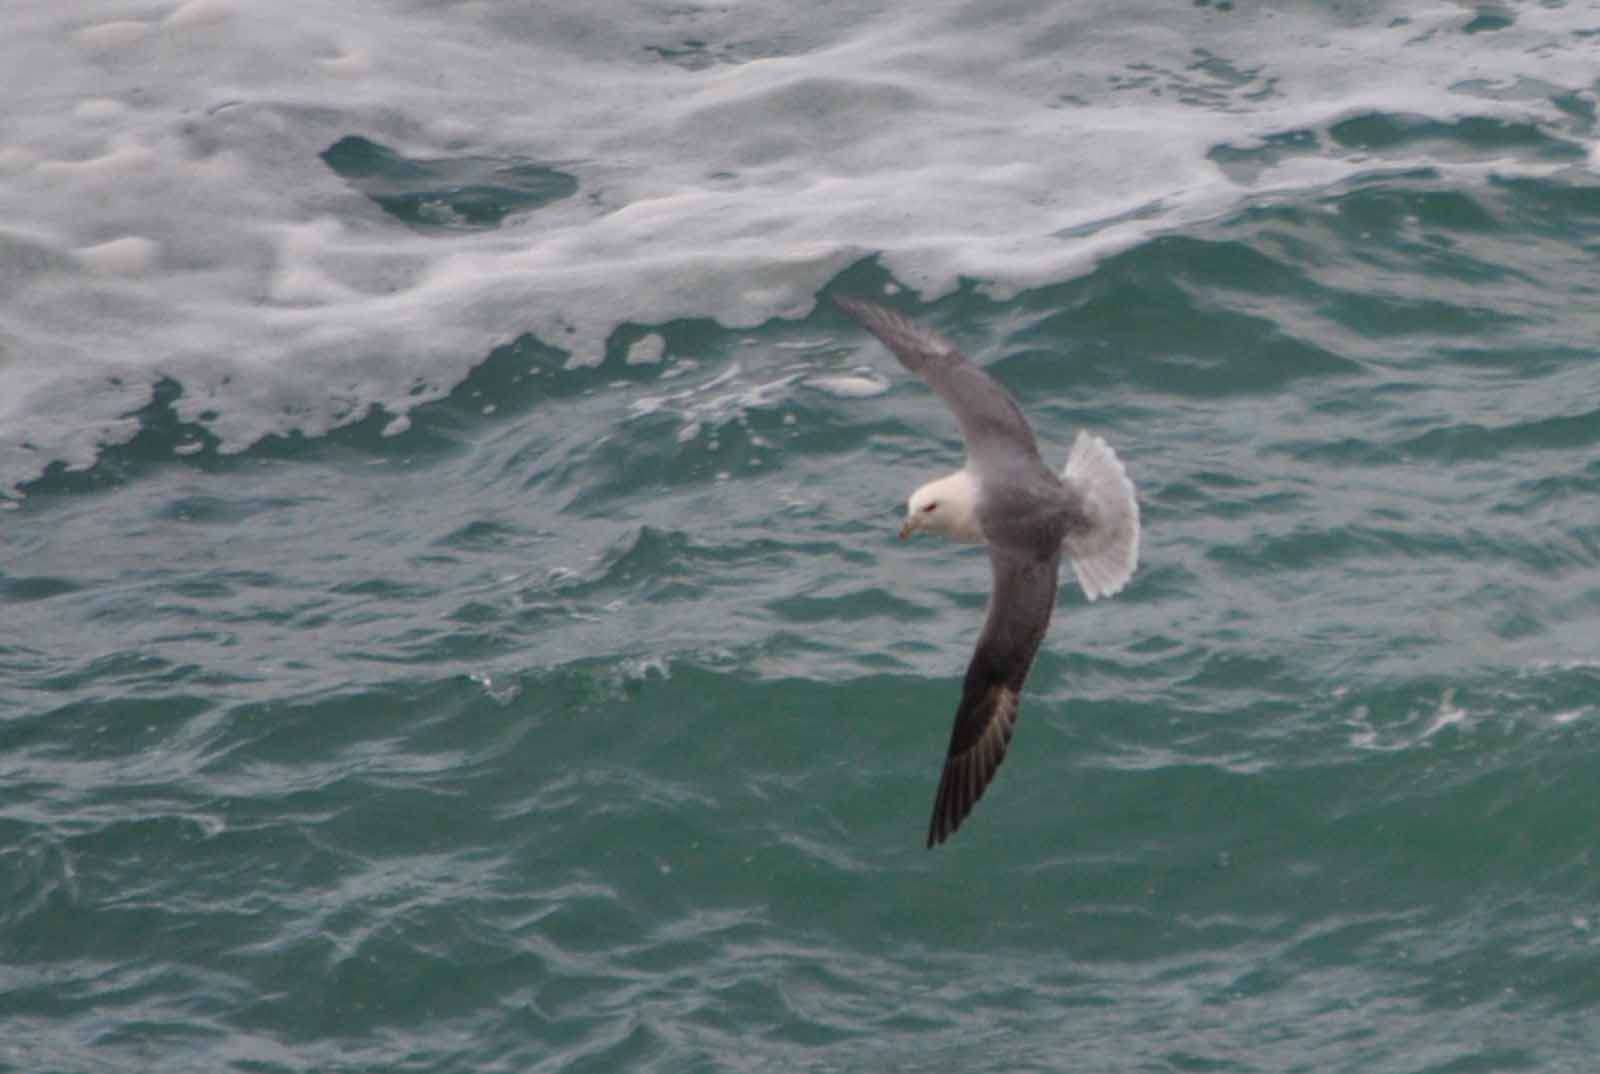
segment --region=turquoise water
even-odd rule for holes
[[[14,105],[5,226],[0,624],[0,1070],[45,1071],[1585,1071],[1600,1041],[1600,884],[1593,864],[1600,757],[1600,369],[1593,361],[1600,183],[1590,166],[1595,111],[1588,16],[1562,7],[1249,13],[1226,5],[1060,11],[857,6],[815,26],[782,9],[523,15],[509,6],[289,18],[211,0],[92,26],[36,8],[27,49],[76,56]],[[940,402],[827,300],[874,296],[943,331],[1010,387],[1058,463],[1080,426],[1106,436],[1138,484],[1146,532],[1140,569],[1122,595],[1090,605],[1069,585],[1030,678],[1009,759],[962,831],[934,852],[921,841],[989,574],[981,550],[894,536],[910,489],[958,464],[961,442]],[[1043,138],[1039,160],[1082,159],[1047,197],[994,150]],[[568,102],[487,118],[529,89],[510,75],[535,54]],[[309,88],[287,91],[257,49],[305,62]],[[181,80],[212,87],[214,112],[181,108]],[[117,184],[57,165],[106,154]],[[196,181],[218,199],[136,201]],[[95,151],[81,124],[124,124]],[[111,248],[119,223],[150,240]]]

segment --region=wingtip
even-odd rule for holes
[[[930,827],[925,848],[930,850],[942,845],[954,835],[961,825],[961,819],[942,825],[936,824]]]
[[[891,311],[876,303],[856,297],[835,294],[831,299],[834,305],[860,324],[869,327],[871,322],[876,319],[883,319],[891,315]]]
[[[929,825],[928,848],[943,842],[958,830],[983,797],[1005,759],[1017,717],[1017,689],[995,681],[983,690],[984,711],[980,712],[982,728],[976,735],[963,737],[964,722],[959,714],[952,732],[952,743],[941,772]]]
[[[946,841],[959,826],[966,812],[955,807],[953,800],[953,791],[950,779],[950,766],[947,762],[940,779],[929,824],[926,846],[930,850]]]
[[[999,766],[998,759],[984,770],[969,762],[969,758],[948,759],[941,776],[929,825],[927,850],[944,843],[958,831],[982,797]]]
[[[926,849],[932,849],[946,842],[957,832],[976,803],[976,798],[963,809],[953,807],[953,803],[942,799],[936,803],[927,838]]]

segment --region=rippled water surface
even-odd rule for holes
[[[0,58],[16,74],[0,145],[0,1065],[19,1071],[1588,1071],[1600,1041],[1600,796],[1600,368],[1595,361],[1600,183],[1593,166],[1600,17],[1587,5],[904,4],[750,5],[188,3],[20,5]],[[1085,426],[1113,442],[1138,485],[1146,532],[1140,570],[1122,595],[1092,604],[1063,587],[1005,768],[950,844],[923,850],[927,813],[990,578],[981,550],[894,534],[909,490],[960,463],[961,441],[940,402],[827,300],[873,296],[942,331],[1013,390],[1055,462]]]

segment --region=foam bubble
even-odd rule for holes
[[[888,383],[882,378],[868,374],[835,374],[809,377],[805,382],[808,386],[840,398],[867,398],[881,395],[888,391]]]

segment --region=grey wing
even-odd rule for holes
[[[853,298],[837,297],[834,302],[885,344],[904,365],[927,382],[954,413],[971,458],[981,470],[1009,467],[1021,458],[1038,459],[1038,450],[1032,430],[1013,398],[1001,385],[939,335],[921,327],[904,316],[880,306]]]
[[[1004,759],[1016,721],[1021,689],[1047,630],[1055,602],[1059,562],[1059,544],[1050,554],[1040,557],[1002,546],[989,546],[994,586],[984,627],[968,667],[929,824],[927,847],[932,848],[955,832],[983,794]]]

